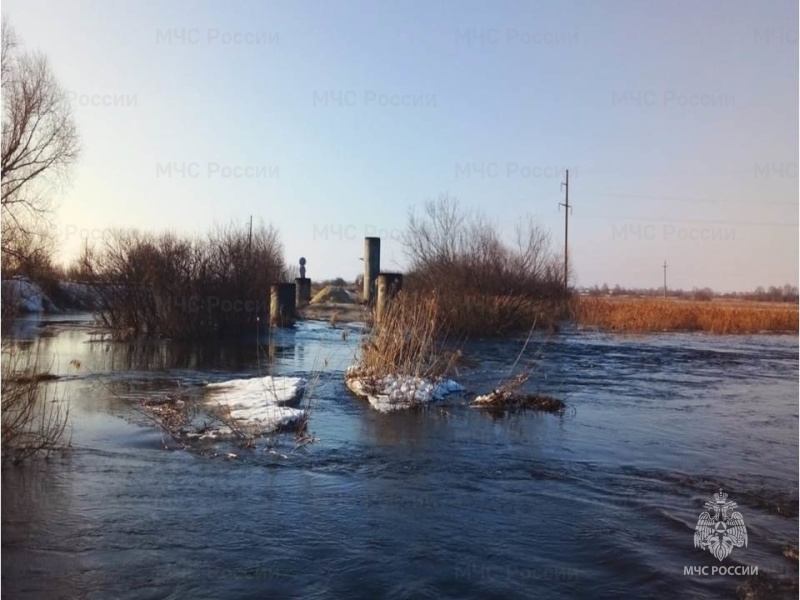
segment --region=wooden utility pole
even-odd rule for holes
[[[571,208],[569,201],[569,171],[567,168],[565,182],[562,182],[561,186],[565,191],[565,202],[559,204],[559,207],[564,206],[565,208],[565,229],[564,252],[564,282],[565,292],[568,291],[568,219]]]
[[[664,287],[663,294],[665,300],[667,296],[667,264],[666,259],[663,264],[664,276]]]
[[[249,225],[248,247],[248,252],[249,256],[251,254],[252,242],[252,225],[253,219],[252,215],[250,216]]]

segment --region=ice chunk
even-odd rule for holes
[[[236,379],[224,382],[207,384],[208,389],[217,392],[214,397],[215,401],[247,405],[256,405],[265,403],[283,405],[289,404],[300,398],[306,382],[304,378],[275,376],[267,376],[258,378],[242,379]]]
[[[238,379],[225,382],[208,384],[207,388],[212,392],[207,402],[225,417],[229,417],[240,427],[256,428],[262,432],[270,431],[297,423],[305,417],[306,411],[286,406],[300,399],[306,383],[304,378],[267,376],[262,378]]]
[[[367,398],[373,408],[382,412],[387,412],[422,405],[441,400],[449,394],[464,392],[464,388],[456,382],[451,380],[432,380],[410,375],[391,375],[376,379],[365,377],[360,377],[356,368],[352,367],[347,370],[345,381],[348,388],[356,394]]]

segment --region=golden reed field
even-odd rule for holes
[[[572,311],[574,320],[579,324],[617,331],[644,332],[673,331],[700,331],[722,334],[735,334],[769,332],[776,333],[798,333],[798,305],[793,303],[779,303],[736,300],[721,300],[701,301],[677,299],[636,298],[632,297],[616,298],[601,298],[581,297],[574,301]]]

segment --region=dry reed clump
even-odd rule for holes
[[[469,293],[461,294],[447,294],[440,307],[443,321],[453,330],[467,337],[500,336],[510,333],[528,330],[534,327],[538,329],[557,329],[559,321],[567,314],[565,302],[539,300],[521,295],[498,295]]]
[[[666,331],[701,331],[719,334],[738,334],[768,332],[782,333],[798,331],[798,305],[742,302],[734,301],[730,302],[716,301],[706,302],[671,299],[635,299],[578,298],[572,305],[573,320],[582,325],[598,327],[618,331],[645,332]]]
[[[68,445],[62,441],[68,423],[69,409],[65,401],[57,397],[56,389],[50,395],[44,383],[51,380],[52,376],[39,370],[35,356],[37,351],[23,352],[10,340],[2,340],[2,376],[0,394],[2,406],[2,460],[17,463],[35,456],[49,456],[52,452],[63,449]]]
[[[444,327],[441,314],[440,299],[436,295],[422,296],[401,291],[388,305],[379,325],[375,325],[362,342],[358,365],[348,372],[348,376],[370,379],[376,379],[388,376],[405,375],[428,379],[443,378],[452,368],[461,353],[447,350],[447,332]]]

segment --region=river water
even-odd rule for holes
[[[563,416],[530,412],[495,416],[454,401],[425,410],[381,414],[348,392],[342,379],[357,347],[359,333],[309,321],[274,337],[266,358],[259,358],[254,340],[200,347],[168,342],[115,343],[91,328],[85,316],[66,320],[21,322],[17,334],[51,371],[62,375],[54,390],[71,405],[71,452],[46,461],[2,470],[2,592],[8,598],[600,598],[634,597],[731,598],[746,576],[710,574],[712,566],[755,567],[771,579],[798,580],[797,564],[783,557],[782,547],[798,544],[798,344],[795,336],[619,335],[569,330],[532,339],[520,361],[536,363],[533,388],[566,400],[569,408]],[[263,370],[317,379],[309,428],[318,441],[298,449],[291,434],[281,434],[249,451],[220,442],[193,451],[164,448],[162,435],[135,408],[142,399],[171,389],[202,397],[204,383],[265,374]],[[694,548],[693,531],[704,505],[720,487],[738,504],[747,527],[749,542],[720,563],[709,552]],[[522,350],[525,339],[472,343],[464,349],[473,362],[454,377],[473,392],[487,392],[503,378]],[[684,574],[686,567],[704,567],[710,575]]]

